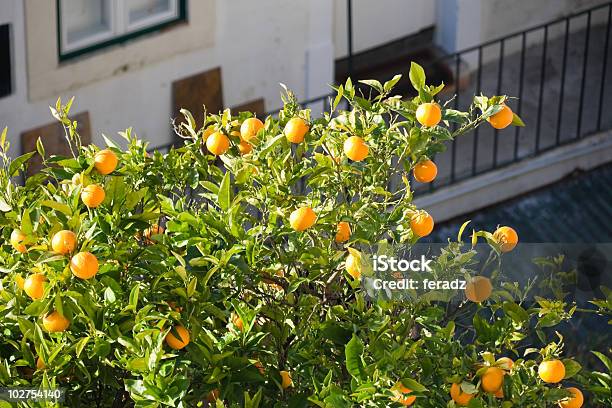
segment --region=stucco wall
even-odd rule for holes
[[[117,46],[61,64],[57,60],[54,8],[46,9],[51,2],[27,0],[25,8],[21,2],[0,2],[0,21],[12,21],[15,35],[13,39],[15,84],[15,91],[11,96],[0,99],[0,127],[8,126],[14,155],[22,152],[18,142],[20,132],[52,121],[48,108],[60,96],[65,99],[76,95],[73,111],[90,111],[94,143],[101,143],[101,133],[111,136],[131,125],[139,135],[156,146],[170,141],[171,83],[175,80],[218,66],[222,68],[224,101],[227,106],[237,105],[263,96],[267,109],[280,107],[279,82],[285,83],[301,98],[315,96],[333,80],[332,18],[319,18],[332,15],[332,4],[325,0],[302,1],[298,0],[235,0],[231,1],[209,0],[188,0],[189,23]]]
[[[417,32],[435,24],[435,0],[353,0],[353,51],[358,52]],[[334,0],[334,42],[335,58],[346,57],[348,48],[347,43],[347,0]]]

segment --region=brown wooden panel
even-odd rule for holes
[[[223,109],[221,69],[222,68],[218,67],[211,70],[178,80],[172,83],[173,100],[173,117],[182,120],[180,109],[184,108],[190,111],[194,117],[199,127],[204,121],[203,110],[204,105],[208,113],[216,114]]]
[[[65,132],[63,126],[57,121],[55,121],[37,128],[25,131],[21,135],[22,151],[24,154],[36,150],[36,140],[40,137],[45,149],[46,156],[55,155],[59,155],[71,157],[71,152],[65,137]],[[81,138],[82,145],[86,145],[91,143],[91,129],[89,112],[83,112],[78,114],[70,116],[72,120],[78,122],[77,130]],[[29,162],[29,167],[27,173],[28,177],[40,171],[42,163],[41,157],[36,153]]]
[[[254,113],[258,117],[263,118],[265,115],[265,104],[263,98],[258,98],[260,99],[253,100],[232,108],[232,114],[237,114],[241,112],[250,112]]]

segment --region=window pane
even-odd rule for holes
[[[131,25],[146,21],[153,23],[160,21],[162,19],[170,18],[176,16],[176,2],[171,0],[132,0],[127,3],[129,24]]]
[[[66,36],[66,44],[70,46],[74,44],[94,42],[105,38],[112,35],[112,31],[111,0],[62,0],[61,4],[62,18],[61,22],[63,30]]]

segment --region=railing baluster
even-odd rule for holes
[[[520,67],[519,72],[519,81],[518,102],[517,113],[520,117],[522,109],[523,84],[524,80],[525,57],[526,55],[526,32],[522,32],[521,47]],[[516,127],[515,131],[514,142],[513,162],[517,161],[518,159],[519,134],[521,129],[520,127]]]
[[[457,111],[459,108],[460,86],[459,84],[460,76],[460,55],[461,54],[457,53],[455,63],[455,96],[454,107]],[[456,176],[456,157],[457,143],[457,139],[453,139],[451,147],[451,166],[450,183],[454,183]],[[454,129],[459,128],[455,124]]]
[[[505,40],[502,40],[500,44],[500,52],[499,56],[498,67],[497,88],[496,95],[500,95],[502,91],[503,71],[504,58],[504,54]],[[495,128],[494,135],[493,152],[493,156],[492,169],[495,169],[497,167],[498,145],[499,131]]]
[[[603,58],[601,79],[600,84],[600,91],[598,108],[597,131],[601,130],[602,114],[604,91],[606,79],[607,64],[609,43],[610,31],[612,23],[612,3],[608,7],[608,14],[606,32],[606,36],[604,42],[604,51]]]
[[[353,26],[352,15],[353,17],[352,8],[352,0],[347,0],[347,37],[348,57],[347,64],[348,62],[347,76],[352,78],[353,72]]]
[[[581,138],[582,113],[583,109],[584,101],[584,94],[586,82],[587,65],[590,35],[591,19],[591,10],[587,14],[587,19],[583,58],[582,75],[578,113],[577,131],[576,136],[577,139]]]
[[[475,175],[477,172],[477,162],[478,148],[479,128],[477,127],[474,131],[473,156],[472,154],[472,175]],[[477,94],[481,93],[482,77],[482,60],[483,48],[481,45],[478,49],[478,60],[477,83]]]
[[[537,127],[536,131],[535,150],[536,155],[540,150],[541,129],[542,119],[543,96],[545,83],[546,63],[547,53],[548,31],[548,26],[545,26],[544,30],[543,47],[541,64],[539,93],[538,102],[538,109],[536,125]]]
[[[556,141],[556,145],[560,144],[563,114],[563,108],[566,73],[567,57],[568,53],[568,49],[570,26],[570,18],[565,19],[565,29],[564,44],[562,62],[562,66],[559,101],[558,109],[558,113]]]

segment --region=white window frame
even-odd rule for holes
[[[110,14],[110,27],[109,31],[101,33],[69,43],[68,40],[68,30],[66,25],[62,23],[66,18],[62,0],[58,0],[59,10],[60,15],[58,21],[61,41],[60,48],[60,55],[63,55],[75,52],[126,36],[172,21],[178,18],[180,14],[180,5],[178,0],[170,0],[170,8],[168,12],[146,18],[140,21],[130,24],[129,19],[129,0],[109,0]]]

